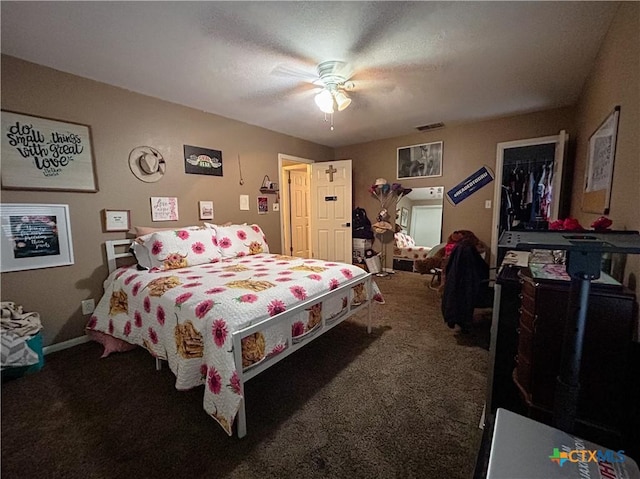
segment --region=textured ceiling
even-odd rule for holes
[[[1,47],[3,53],[74,74],[333,147],[413,133],[415,127],[436,122],[459,123],[574,104],[617,7],[617,2],[126,2],[1,2]],[[346,60],[354,73],[355,89],[349,93],[353,101],[349,108],[334,115],[334,132],[312,99],[318,88],[309,82],[316,74],[316,64],[326,60]]]

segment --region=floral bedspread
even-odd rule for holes
[[[413,260],[420,260],[425,259],[428,255],[432,247],[423,247],[419,246],[405,247],[400,248],[394,245],[394,257],[399,258],[405,258]]]
[[[203,407],[229,434],[243,393],[233,359],[231,333],[284,311],[301,301],[338,288],[342,283],[367,274],[361,269],[352,265],[270,254],[259,254],[176,270],[152,272],[136,270],[135,266],[116,269],[105,281],[105,293],[87,325],[87,329],[99,331],[144,347],[156,357],[167,360],[170,368],[176,376],[176,389],[188,389],[205,384]],[[294,342],[313,331],[323,320],[330,321],[353,304],[367,298],[365,288],[361,284],[334,299],[316,304],[293,318],[243,339],[242,344],[243,369],[247,369],[286,348],[290,327]]]

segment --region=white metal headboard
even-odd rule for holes
[[[131,257],[133,256],[129,251],[129,247],[134,239],[120,239],[118,240],[110,240],[105,242],[105,246],[107,258],[108,269],[110,273],[117,269],[117,260],[121,258]],[[122,250],[123,246],[125,247],[123,253]]]

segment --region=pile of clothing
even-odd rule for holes
[[[24,312],[22,306],[6,301],[8,302],[0,302],[1,314],[0,332],[1,352],[0,356],[1,360],[0,366],[2,368],[30,366],[39,363],[39,354],[28,345],[27,341],[33,338],[39,333],[42,328],[39,314],[35,312]]]

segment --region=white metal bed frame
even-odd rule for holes
[[[290,308],[284,312],[232,333],[234,362],[243,395],[236,418],[237,432],[239,438],[245,437],[247,430],[244,391],[244,383],[251,379],[342,322],[351,316],[367,308],[367,333],[371,333],[373,292],[372,287],[372,275],[368,272],[367,275],[349,280],[336,289],[318,297],[314,297],[303,301]],[[280,323],[303,311],[308,307],[321,301],[349,293],[351,287],[364,282],[367,293],[367,300],[357,306],[351,307],[337,317],[327,321],[323,317],[321,326],[312,334],[299,343],[294,343],[290,328],[288,328],[287,347],[280,353],[269,358],[247,371],[243,370],[241,341],[245,337]],[[118,260],[133,256],[128,249],[133,239],[121,239],[105,241],[108,268],[110,273],[117,268]],[[156,357],[156,369],[161,369],[161,360]]]

